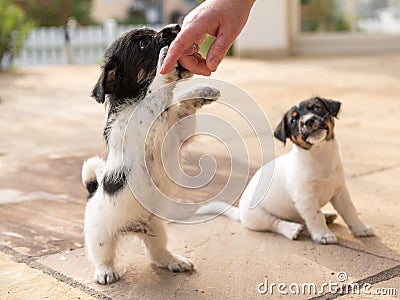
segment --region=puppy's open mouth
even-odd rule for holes
[[[326,139],[326,138],[328,134],[328,130],[324,128],[320,128],[313,131],[309,134],[305,140],[309,143],[312,144],[316,144]]]

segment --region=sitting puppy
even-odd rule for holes
[[[193,114],[199,107],[219,97],[219,91],[212,88],[204,88],[198,87],[181,96],[182,100],[190,98],[184,105],[175,105],[167,109],[158,116],[159,107],[168,107],[171,103],[177,79],[189,77],[193,75],[178,65],[168,74],[162,76],[159,72],[168,47],[181,28],[177,25],[164,27],[159,33],[149,29],[136,29],[128,32],[113,42],[106,52],[102,73],[91,95],[100,103],[105,103],[107,112],[104,134],[107,147],[107,161],[94,156],[85,162],[82,169],[82,180],[89,193],[89,199],[85,213],[84,233],[87,252],[95,266],[94,280],[101,284],[109,284],[120,279],[114,265],[115,252],[118,236],[122,233],[131,232],[140,237],[146,246],[148,257],[152,262],[173,272],[193,270],[194,266],[190,259],[171,253],[167,248],[167,237],[163,222],[141,205],[129,188],[129,184],[142,179],[135,176],[135,170],[147,168],[159,190],[168,191],[171,187],[171,181],[163,171],[162,157],[162,143],[169,129],[180,119]],[[160,205],[148,185],[143,184],[141,192],[147,195],[156,205]],[[141,101],[146,101],[145,110],[138,115],[132,113]],[[142,151],[138,140],[147,135],[146,152]],[[151,128],[141,128],[139,125],[149,120],[155,120]],[[176,143],[181,143],[179,136],[175,136]],[[161,92],[156,89],[166,86]]]
[[[239,207],[229,207],[227,203],[217,202],[209,203],[199,209],[196,213],[203,214],[218,213],[225,210],[224,214],[239,221],[250,230],[275,232],[293,240],[298,238],[305,224],[315,242],[322,244],[336,243],[337,239],[327,226],[336,218],[336,214],[323,214],[319,208],[330,202],[348,225],[354,236],[363,237],[374,235],[371,228],[360,221],[345,183],[345,178],[337,142],[334,138],[334,119],[338,114],[341,103],[336,101],[316,97],[302,102],[288,110],[274,132],[275,137],[284,143],[288,137],[294,144],[293,149],[287,154],[279,157],[273,162],[267,164],[257,171],[241,196]],[[274,167],[275,162],[275,172],[269,189],[256,207],[252,207],[257,185],[262,182],[261,171],[270,172]]]

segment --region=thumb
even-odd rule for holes
[[[227,53],[234,40],[233,39],[228,37],[224,32],[219,32],[215,40],[212,44],[207,54],[206,62],[207,66],[210,70],[214,72],[217,68],[220,63]]]

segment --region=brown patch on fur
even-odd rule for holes
[[[303,140],[301,137],[297,136],[291,135],[290,138],[292,141],[294,143],[300,147],[306,150],[309,150],[312,146],[312,145]]]
[[[314,102],[311,102],[311,101],[307,104],[307,108],[310,109],[314,106]]]
[[[298,114],[299,113],[295,111],[293,112],[292,113],[292,118],[297,118]]]
[[[335,125],[334,119],[333,117],[329,117],[329,118],[327,121],[326,119],[326,123],[328,127],[328,133],[326,139],[326,141],[328,141],[332,139],[334,135],[334,123]]]
[[[128,223],[121,231],[123,233],[135,233],[144,234],[155,237],[155,236],[153,233],[152,235],[150,223],[151,217],[147,221],[141,220]]]
[[[164,77],[167,79],[166,82],[167,80],[166,84],[171,83],[176,81],[176,75],[171,72],[171,73],[168,74]]]

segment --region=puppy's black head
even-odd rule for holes
[[[103,103],[107,94],[111,96],[109,101],[120,101],[124,99],[132,99],[140,97],[145,91],[156,75],[157,64],[160,51],[164,46],[170,45],[180,30],[180,25],[170,25],[158,32],[145,28],[132,30],[126,33],[113,42],[106,52],[101,74],[91,94],[99,103]]]
[[[334,120],[337,116],[339,112],[341,104],[339,101],[330,100],[318,97],[315,97],[301,102],[288,110],[274,132],[275,137],[284,143],[286,143],[286,138],[290,138],[295,144],[304,149],[310,149],[313,145],[323,141],[329,140],[333,138]]]

